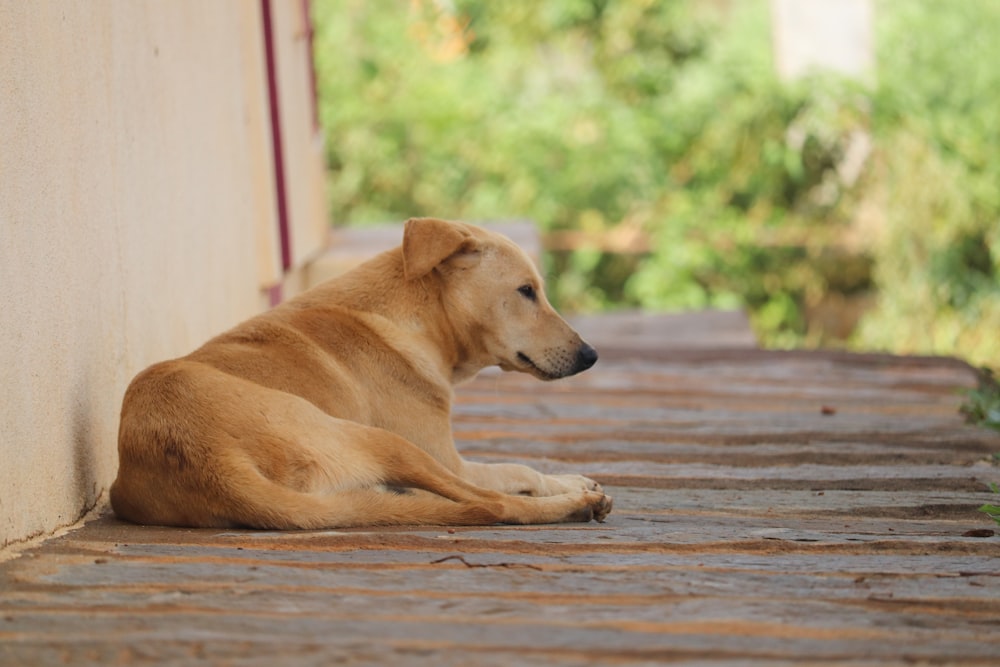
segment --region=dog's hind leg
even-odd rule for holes
[[[432,493],[417,492],[400,494],[373,489],[356,489],[323,495],[291,493],[297,496],[264,508],[255,508],[233,521],[235,525],[269,529],[328,529],[373,526],[408,525],[475,526],[502,523],[525,524],[580,522],[588,521],[599,514],[606,514],[611,508],[594,510],[609,498],[583,499],[569,495],[540,498],[509,497],[495,502],[469,501],[454,501]]]
[[[518,497],[483,488],[466,481],[416,445],[390,431],[332,417],[300,397],[215,375],[204,374],[190,378],[199,394],[214,403],[218,413],[232,418],[197,424],[199,431],[183,428],[191,422],[169,414],[180,427],[157,436],[163,441],[162,451],[183,454],[185,463],[167,475],[140,455],[124,459],[130,467],[129,479],[148,478],[141,488],[156,489],[156,493],[131,493],[122,485],[116,492],[116,511],[136,506],[136,511],[121,513],[124,518],[145,523],[212,527],[238,525],[266,528],[330,528],[372,525],[487,525],[497,523],[527,524],[603,520],[612,504],[604,493],[584,489],[547,497]],[[385,490],[385,486],[421,489],[422,493],[396,494]],[[198,454],[198,465],[191,463]]]
[[[536,497],[513,496],[475,486],[450,471],[428,454],[403,438],[387,431],[336,420],[328,435],[336,434],[336,448],[314,459],[320,468],[333,467],[338,460],[350,460],[352,472],[365,471],[363,476],[344,476],[342,470],[325,470],[317,476],[337,481],[331,485],[299,490],[268,477],[249,456],[229,460],[241,469],[225,476],[232,515],[226,518],[233,523],[260,528],[307,529],[349,527],[371,525],[490,525],[498,523],[525,524],[600,521],[611,511],[611,499],[603,493],[583,490],[554,496]],[[381,489],[380,485],[418,489],[418,493],[395,493]]]
[[[382,482],[400,486],[421,489],[461,505],[488,507],[497,517],[488,523],[510,523],[519,524],[603,520],[611,510],[612,500],[600,490],[577,488],[566,493],[536,498],[511,495],[482,487],[467,481],[449,470],[426,452],[398,436],[388,432],[361,427],[380,436],[377,443],[368,443],[363,452],[374,459],[384,475]]]

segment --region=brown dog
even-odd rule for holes
[[[592,367],[598,356],[546,302],[539,273],[525,253],[505,237],[462,223],[420,217],[406,222],[402,247],[384,253],[366,263],[220,335],[186,357],[154,365],[134,378],[124,397],[119,434],[119,471],[110,493],[116,515],[136,523],[198,527],[325,528],[396,524],[474,525],[602,520],[611,511],[611,500],[594,481],[577,475],[543,475],[523,465],[474,463],[463,460],[454,448],[450,420],[453,386],[493,364],[551,381]]]

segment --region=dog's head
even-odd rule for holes
[[[573,375],[589,368],[596,362],[598,354],[556,312],[546,298],[542,277],[526,253],[506,237],[468,224],[428,218],[413,218],[406,223],[403,244],[404,275],[407,281],[426,280],[440,289],[441,313],[462,349],[460,356],[467,368],[456,369],[459,376],[469,376],[485,366],[496,365],[503,369],[529,373],[540,379],[551,380]]]

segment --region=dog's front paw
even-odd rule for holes
[[[583,495],[584,506],[577,510],[566,519],[567,521],[587,523],[592,520],[599,522],[603,522],[612,509],[613,503],[613,499],[602,492],[592,491],[585,491]]]
[[[593,520],[602,523],[612,510],[613,505],[613,501],[612,497],[600,492],[599,497],[592,505],[593,516]]]
[[[586,491],[603,492],[601,485],[589,478],[580,475],[570,474],[560,474],[556,475],[545,475],[545,477],[547,495],[559,495],[559,494],[576,492],[581,490]]]

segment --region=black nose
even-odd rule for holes
[[[581,372],[593,366],[598,359],[598,352],[590,345],[585,343],[578,349],[574,372]]]

